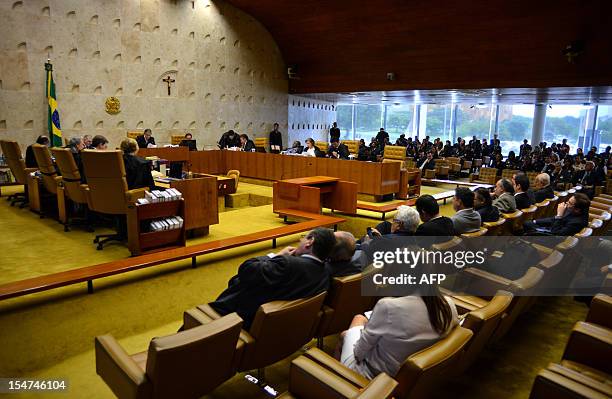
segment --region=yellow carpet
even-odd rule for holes
[[[178,262],[95,281],[95,294],[88,295],[84,284],[0,302],[0,376],[52,378],[68,378],[71,390],[61,397],[80,398],[111,398],[112,393],[95,372],[93,341],[96,335],[113,334],[130,354],[146,350],[151,337],[174,333],[181,324],[182,312],[190,307],[213,300],[226,286],[229,279],[245,259],[272,251],[270,243],[261,243],[200,258],[198,268],[191,270],[189,261]],[[567,298],[551,298],[544,301],[519,320],[519,324],[501,344],[482,355],[489,363],[478,362],[463,378],[441,387],[438,397],[503,398],[526,398],[537,369],[552,361],[558,361],[573,322],[584,317],[585,309]],[[122,258],[129,254],[125,247],[112,245],[98,252],[90,241],[94,235],[77,229],[65,234],[57,221],[39,218],[27,209],[11,208],[6,201],[0,198],[0,235],[3,239],[3,247],[0,253],[1,283]],[[271,228],[282,224],[282,220],[273,214],[271,205],[243,209],[220,214],[220,225],[211,226],[209,237],[189,241],[188,245],[195,243]],[[265,398],[269,397],[244,380],[242,372],[208,396],[212,398]],[[379,223],[380,214],[363,215],[352,217],[341,228],[362,236],[366,227]],[[285,360],[269,368],[267,375],[271,384],[281,390],[286,388],[290,360]],[[298,239],[297,235],[279,240],[279,247],[293,243]],[[442,207],[443,214],[453,214],[449,204]],[[336,338],[326,339],[326,346],[333,347]],[[34,395],[25,395],[20,397],[41,397]]]

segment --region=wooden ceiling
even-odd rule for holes
[[[496,0],[490,1],[422,0],[289,0],[280,2],[276,0],[225,0],[259,20],[270,32],[281,50],[287,65],[296,68],[299,79],[290,79],[290,93],[320,93],[442,89],[533,88],[560,87],[591,87],[612,85],[612,0]],[[582,51],[571,64],[563,53],[567,45],[581,41]],[[395,73],[394,81],[386,79],[389,72]]]

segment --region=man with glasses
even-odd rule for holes
[[[524,228],[527,234],[537,232],[557,236],[570,236],[580,232],[583,228],[588,226],[590,201],[586,195],[581,193],[576,193],[565,202],[559,203],[557,207],[557,215],[553,218],[548,218],[538,219],[524,224]]]
[[[328,228],[316,228],[303,237],[297,247],[287,247],[278,253],[249,259],[239,266],[238,274],[231,278],[226,289],[210,306],[223,315],[235,312],[244,320],[243,328],[249,328],[260,305],[277,300],[290,300],[309,297],[320,293],[328,289],[330,281],[329,273],[324,264],[331,252],[336,242],[335,234]]]

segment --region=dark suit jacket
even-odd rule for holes
[[[139,147],[140,148],[147,148],[148,144],[152,144],[155,145],[155,141],[153,137],[151,136],[148,141],[146,141],[144,135],[139,135],[141,136],[137,136],[136,140]]]
[[[337,128],[331,127],[329,133],[330,131],[330,142],[335,139],[339,140],[340,136],[340,129],[336,127]]]
[[[243,151],[247,152],[251,152],[256,149],[255,145],[253,141],[249,139],[247,141],[242,149]]]
[[[554,197],[554,193],[552,187],[549,185],[545,187],[535,191],[534,193],[535,197],[535,201],[536,203],[544,201],[546,199],[550,199]]]
[[[362,269],[359,264],[358,264],[352,260],[347,261],[327,262],[325,266],[331,278],[336,277],[342,277],[356,274],[362,272]]]
[[[551,234],[559,236],[569,236],[573,235],[577,233],[584,228],[588,226],[588,213],[584,215],[579,215],[569,214],[559,219],[555,218],[552,223],[550,229]]]
[[[282,135],[280,131],[271,131],[269,135],[269,142],[270,146],[275,145],[281,146],[280,147],[282,151]]]
[[[25,157],[25,163],[27,168],[38,168],[38,166],[33,150],[32,145],[31,145],[27,147]]]
[[[144,188],[154,189],[154,183],[151,171],[151,162],[137,156],[124,154],[123,156],[126,173],[126,177],[129,189]]]
[[[441,216],[423,223],[418,226],[415,233],[415,236],[437,236],[450,237],[455,235],[455,232],[452,220],[449,217]]]
[[[480,208],[476,209],[476,211],[480,214],[481,218],[481,223],[488,222],[494,222],[498,221],[500,216],[498,208],[495,207],[491,205],[489,206],[484,206]]]
[[[592,186],[600,184],[597,173],[593,170],[588,173],[584,170],[579,170],[574,176],[574,184],[581,184],[587,186]]]
[[[425,164],[425,166],[423,166],[422,170],[434,170],[435,168],[435,161],[433,158],[428,162],[427,158],[425,158],[417,164],[417,168],[421,168],[422,165]]]
[[[291,300],[313,296],[328,289],[330,282],[330,277],[328,271],[323,263],[309,257],[285,256],[278,256],[271,258],[267,256],[248,259],[239,267],[238,274],[231,278],[228,284],[228,288],[210,305],[216,310],[223,315],[235,312],[244,320],[243,328],[248,330],[260,305],[276,300]]]
[[[336,158],[332,155],[333,151],[338,153],[338,158],[336,159],[349,159],[349,151],[347,146],[343,144],[339,144],[338,149],[334,148],[330,145],[328,148],[328,156],[331,157]]]
[[[532,203],[527,193],[523,192],[522,193],[518,193],[514,195],[516,203],[516,208],[518,209],[522,209],[529,208],[532,204]]]

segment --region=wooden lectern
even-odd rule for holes
[[[273,208],[274,212],[281,209],[294,209],[317,214],[321,213],[321,208],[323,207],[342,212],[352,214],[356,214],[357,197],[357,183],[339,180],[339,178],[323,176],[308,177],[283,180],[274,183],[273,188]]]

